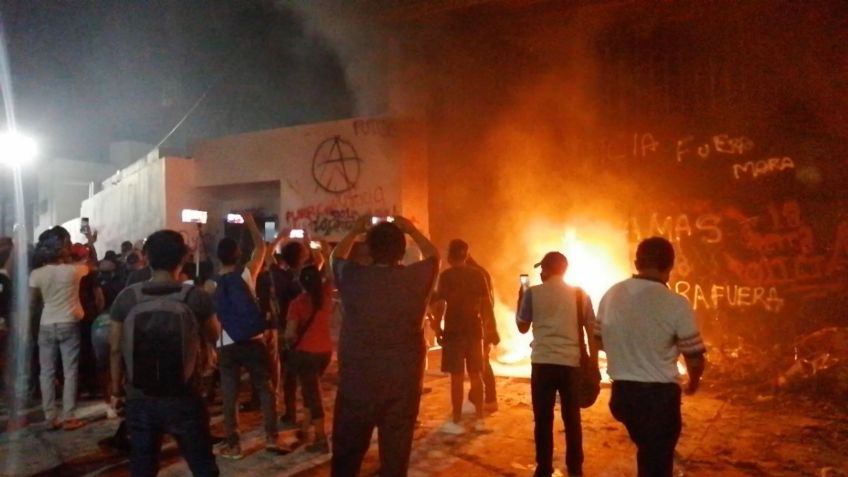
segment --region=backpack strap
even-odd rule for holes
[[[584,362],[588,362],[589,357],[585,347],[585,342],[584,327],[585,321],[583,304],[584,306],[584,291],[580,288],[576,288],[576,304],[577,308],[576,312],[577,316],[578,340],[579,340],[578,344],[580,351],[581,366]]]

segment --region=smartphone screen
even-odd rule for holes
[[[392,216],[372,216],[372,217],[371,221],[372,225],[376,225],[382,222],[394,222],[394,217]]]
[[[289,234],[289,238],[304,238],[304,230],[302,229],[292,229]]]
[[[242,224],[244,223],[244,219],[242,215],[233,213],[228,213],[227,216],[227,222],[233,224]]]
[[[521,274],[520,277],[520,283],[522,287],[526,287],[529,286],[530,280],[529,281],[529,276],[526,274]]]
[[[318,241],[313,240],[311,241],[310,242],[310,248],[314,250],[320,250],[322,247],[320,242]]]

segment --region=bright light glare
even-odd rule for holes
[[[31,162],[35,157],[37,150],[35,141],[33,139],[18,133],[8,132],[0,134],[0,162],[9,166],[21,166]]]

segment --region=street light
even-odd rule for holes
[[[37,152],[36,142],[31,138],[12,131],[0,134],[0,162],[11,167],[19,167],[32,162]]]
[[[29,348],[28,344],[30,332],[28,274],[29,270],[28,257],[28,239],[22,177],[22,167],[32,161],[36,154],[36,145],[34,140],[16,132],[13,125],[7,132],[0,134],[0,162],[12,168],[15,212],[14,243],[15,261],[14,311],[15,321],[11,350],[16,368],[12,415],[13,423],[19,420],[23,404],[27,378],[29,374]]]

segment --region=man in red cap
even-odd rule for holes
[[[525,333],[533,327],[533,336],[531,360],[531,392],[535,423],[536,467],[534,477],[550,477],[553,473],[553,413],[558,392],[560,396],[561,411],[566,433],[566,465],[569,476],[582,476],[583,452],[580,408],[574,397],[572,391],[581,362],[582,344],[580,327],[585,327],[585,336],[591,336],[594,320],[594,313],[590,299],[585,292],[564,282],[564,276],[568,266],[567,258],[559,252],[548,252],[537,266],[541,266],[542,284],[528,288],[522,296],[517,317],[517,325],[520,332]],[[588,357],[597,370],[597,350],[592,339]],[[582,323],[578,318],[582,311]]]

